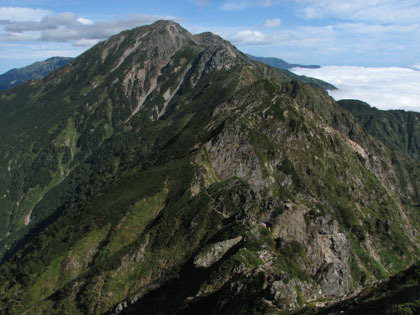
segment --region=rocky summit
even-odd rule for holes
[[[160,21],[153,24],[122,32],[95,46],[65,66],[43,78],[0,93],[0,238],[2,263],[0,269],[0,308],[2,314],[125,314],[272,314],[296,312],[315,312],[328,303],[342,300],[367,286],[407,268],[419,259],[420,198],[418,161],[370,133],[344,108],[338,105],[315,80],[309,83],[285,70],[276,69],[250,59],[228,42],[210,33],[193,35],[174,22]]]

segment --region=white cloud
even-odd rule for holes
[[[49,10],[39,9],[25,8],[15,7],[0,7],[0,20],[15,21],[40,21],[44,17],[53,13]]]
[[[300,62],[305,63],[370,65],[374,66],[389,65],[409,66],[418,61],[418,51],[420,51],[420,0],[354,0],[350,1],[328,0],[272,0],[268,1],[250,0],[225,0],[219,9],[232,11],[250,9],[266,6],[273,6],[272,11],[278,12],[282,8],[290,9],[300,16],[308,20],[297,26],[288,27],[288,23],[281,24],[281,28],[276,28],[279,24],[273,20],[267,20],[258,31],[265,36],[255,40],[247,40],[240,34],[236,34],[237,30],[225,33],[225,38],[240,46],[247,45],[247,49],[252,49],[254,54],[269,56],[267,48],[261,45],[271,46],[271,56],[285,57],[285,51],[289,52],[293,51],[292,58],[299,62],[294,56],[299,56]]]
[[[347,32],[374,36],[383,35],[381,36],[392,34],[411,33],[420,30],[420,24],[402,25],[385,25],[377,24],[355,23],[340,23],[335,25],[335,29]]]
[[[238,45],[248,45],[263,44],[267,44],[266,40],[266,36],[262,33],[258,31],[252,30],[246,29],[248,30],[242,30],[238,31],[233,35],[229,39],[234,43]]]
[[[57,15],[51,15],[43,17],[40,21],[33,21],[13,22],[11,21],[6,25],[5,30],[8,32],[16,33],[20,33],[32,31],[41,31],[51,29],[55,29],[61,27],[71,27],[82,23],[78,22],[77,16],[73,13],[68,12]]]
[[[345,99],[358,99],[366,102],[373,106],[382,109],[403,109],[407,110],[420,111],[420,72],[407,68],[392,67],[384,68],[337,66],[326,66],[318,69],[311,69],[295,68],[291,70],[296,74],[314,77],[326,81],[336,86],[338,90],[329,91],[330,95],[336,100]]]
[[[0,36],[3,41],[34,41],[57,42],[72,42],[75,46],[90,45],[124,30],[151,23],[160,19],[177,19],[173,17],[141,14],[135,14],[123,19],[99,21],[94,21],[78,16],[70,11],[56,15],[50,15],[44,16],[39,20],[0,20],[0,24],[4,25],[4,31],[0,32]]]
[[[160,19],[180,20],[174,17],[140,14],[136,14],[123,18],[112,20],[93,21],[70,12],[54,14],[50,11],[24,8],[0,8],[0,71],[6,71],[13,67],[25,65],[54,56],[77,56],[89,47],[96,43],[122,31],[150,23]]]
[[[420,2],[416,0],[356,0],[348,1],[326,0],[294,0],[298,7],[298,11],[302,17],[309,19],[337,18],[349,21],[362,21],[376,23],[390,23],[403,24],[416,23],[420,18]]]
[[[267,27],[276,27],[280,26],[281,22],[281,19],[279,18],[275,18],[277,19],[266,19],[264,26]]]
[[[336,32],[330,25],[325,27],[298,27],[292,30],[285,29],[280,31],[267,29],[263,31],[259,31],[248,29],[231,29],[213,30],[217,34],[239,46],[244,45],[262,45],[282,47],[298,47],[307,49],[310,48],[321,47],[323,51],[332,50],[341,50],[341,48],[334,46],[334,40],[336,37]]]
[[[81,17],[77,19],[78,22],[85,25],[90,25],[94,23],[94,21],[92,21],[92,20]]]
[[[235,0],[231,0],[222,4],[219,8],[220,10],[227,11],[237,11],[245,9],[256,6],[263,7],[268,7],[272,6],[275,2],[276,1],[268,0],[241,1]]]
[[[37,33],[33,32],[29,32],[24,34],[23,33],[19,33],[11,35],[12,34],[4,34],[0,33],[0,42],[30,42],[37,41],[40,39],[40,35]]]
[[[12,43],[0,43],[0,50],[3,52],[0,55],[0,73],[10,69],[10,64],[8,67],[6,63],[10,63],[10,60],[13,60],[13,64],[19,64],[19,60],[28,60],[23,66],[33,62],[43,60],[50,57],[57,56],[65,56],[74,57],[78,55],[83,52],[87,48],[82,48],[71,46],[66,43],[42,43],[26,44],[23,49],[22,45],[18,43]]]

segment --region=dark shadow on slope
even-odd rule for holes
[[[121,314],[133,314],[164,315],[176,314],[181,313],[190,314],[188,311],[180,312],[180,308],[184,305],[187,298],[190,297],[195,296],[203,283],[207,280],[212,272],[218,269],[225,259],[233,255],[239,250],[242,245],[242,242],[231,248],[218,262],[217,262],[207,269],[197,269],[193,264],[193,258],[190,259],[182,268],[177,278],[170,280],[163,286],[153,291],[148,293],[135,303],[128,306]],[[205,314],[204,310],[199,314]]]

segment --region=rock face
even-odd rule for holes
[[[314,314],[339,313],[347,314],[354,313],[362,314],[365,313],[382,313],[386,314],[399,313],[408,313],[417,314],[420,310],[420,266],[417,262],[416,264],[384,281],[380,281],[373,286],[367,288],[355,294],[348,298],[333,304],[333,305],[318,309]]]
[[[235,237],[236,238],[219,242],[213,244],[209,244],[208,247],[203,249],[194,259],[194,266],[197,268],[207,268],[209,267],[222,258],[223,255],[234,246],[238,244],[242,240],[242,236]]]
[[[270,185],[263,176],[263,171],[252,145],[241,140],[248,136],[241,134],[241,128],[236,128],[233,130],[223,130],[217,137],[207,144],[209,158],[212,168],[215,172],[216,176],[221,179],[225,179],[237,176],[247,181],[255,191],[259,191]]]
[[[399,110],[383,111],[373,107],[366,103],[356,100],[340,100],[338,104],[352,113],[356,120],[372,135],[380,139],[389,146],[415,160],[419,161],[420,155],[420,115],[418,112]]]
[[[0,214],[6,223],[0,227],[3,260],[0,271],[0,308],[9,314],[59,313],[64,314],[142,313],[149,314],[257,314],[297,311],[305,305],[338,299],[406,267],[419,257],[417,205],[420,201],[418,165],[370,135],[321,88],[294,80],[289,74],[252,61],[225,40],[210,33],[192,35],[173,21],[160,21],[150,25],[123,32],[95,46],[68,65],[44,79],[0,95],[0,135],[9,135],[0,139]]]
[[[348,260],[350,256],[350,244],[349,240],[344,233],[340,233],[337,222],[334,220],[332,225],[327,225],[326,219],[324,218],[317,221],[314,235],[313,242],[310,246],[310,251],[308,255],[309,259],[314,262],[314,271],[316,270],[315,278],[322,289],[324,294],[329,297],[342,296],[349,293],[352,287],[349,264]]]
[[[314,278],[322,291],[322,295],[328,297],[343,296],[347,294],[351,291],[352,287],[349,263],[350,251],[350,242],[348,238],[344,233],[340,232],[338,224],[331,216],[319,217],[307,224],[304,217],[308,210],[301,206],[296,209],[293,205],[289,205],[287,210],[283,214],[278,217],[273,229],[273,236],[286,242],[297,241],[306,248],[306,254],[307,258],[311,263],[307,268],[307,272]]]

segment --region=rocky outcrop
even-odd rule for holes
[[[247,142],[246,137],[238,126],[235,128],[226,128],[214,139],[205,145],[208,152],[210,163],[219,179],[227,179],[236,176],[248,182],[255,191],[259,191],[270,185],[266,180],[258,158],[252,145]]]
[[[197,268],[207,268],[209,267],[222,258],[222,257],[229,249],[238,244],[242,239],[242,235],[235,238],[223,241],[212,244],[207,245],[194,259],[194,266]]]
[[[308,224],[305,218],[309,211],[307,208],[301,205],[294,205],[290,204],[286,206],[286,211],[278,217],[273,227],[273,237],[287,243],[294,240],[299,242],[304,247],[309,264],[305,264],[305,268],[319,286],[323,295],[329,297],[342,296],[349,293],[352,288],[352,279],[348,262],[350,255],[350,242],[346,235],[339,230],[338,222],[329,216],[323,217],[317,217]]]

